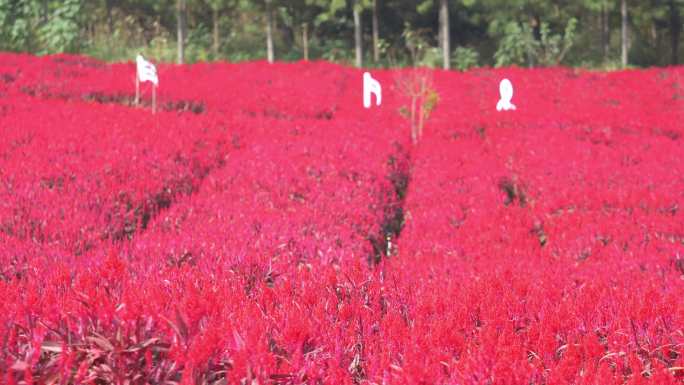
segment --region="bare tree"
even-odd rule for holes
[[[362,37],[361,14],[361,6],[358,0],[353,3],[353,15],[355,31],[355,63],[357,67],[362,67],[363,56],[362,47]]]
[[[609,16],[606,4],[602,2],[600,10],[600,26],[601,42],[601,46],[602,58],[604,62],[608,59],[610,39],[610,25]]]
[[[680,38],[682,27],[682,23],[679,6],[675,0],[670,0],[669,3],[670,12],[671,34],[671,65],[679,65],[679,50]]]
[[[183,64],[185,61],[185,46],[186,24],[186,0],[177,0],[177,55],[178,53],[177,60],[178,64]]]
[[[415,68],[407,72],[399,75],[396,81],[396,87],[401,95],[405,96],[409,102],[409,106],[403,106],[400,109],[400,114],[409,120],[410,124],[412,143],[416,144],[422,138],[424,127],[432,112],[439,102],[439,96],[434,88],[433,75],[432,70],[423,68]]]
[[[114,34],[114,25],[113,12],[114,4],[113,0],[106,0],[105,3],[107,19],[108,29],[110,36]],[[44,7],[47,7],[48,3],[44,1],[43,4]],[[47,10],[45,10],[45,18],[47,18]]]
[[[379,47],[379,32],[378,9],[378,0],[373,0],[372,17],[372,23],[373,45],[373,56],[374,62],[378,63],[380,58]]]
[[[218,57],[220,45],[219,16],[219,10],[218,6],[214,6],[212,12],[213,34],[213,46],[212,44],[214,59]]]
[[[265,0],[266,10],[266,24],[267,46],[267,58],[269,63],[273,63],[274,59],[273,31],[273,25],[272,9],[271,4],[272,6],[272,0]]]
[[[622,18],[621,36],[622,66],[625,67],[628,65],[628,48],[629,44],[628,39],[628,15],[627,0],[621,0],[621,20]]]
[[[444,69],[446,70],[450,69],[450,34],[449,17],[448,0],[441,0],[440,5],[439,17],[440,21],[440,32],[442,39],[443,66]]]
[[[308,28],[308,23],[303,23],[302,26],[302,40],[303,46],[304,60],[307,61],[309,60],[309,49]]]

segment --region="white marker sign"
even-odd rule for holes
[[[138,105],[140,98],[140,83],[148,81],[153,83],[152,101],[153,107],[153,113],[156,113],[156,89],[159,84],[156,68],[154,65],[143,58],[139,53],[136,58],[136,88],[135,105]]]
[[[137,71],[138,81],[143,82],[148,81],[153,83],[157,87],[159,84],[156,68],[154,65],[143,58],[142,55],[137,55],[136,61],[137,67]]]
[[[500,99],[497,105],[497,111],[503,111],[516,110],[516,106],[513,104],[511,102],[513,95],[513,87],[511,82],[507,79],[503,79],[500,84],[499,91],[500,89]]]
[[[382,88],[380,84],[377,80],[373,79],[370,73],[366,72],[363,75],[363,103],[365,108],[371,108],[371,94],[374,94],[376,97],[376,105],[379,106],[381,105],[382,97]]]

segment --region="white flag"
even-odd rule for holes
[[[497,105],[497,111],[502,111],[516,110],[516,106],[513,104],[511,102],[513,95],[513,87],[511,82],[507,79],[503,79],[500,84],[499,91],[500,89],[500,99]]]
[[[382,88],[380,84],[377,80],[373,79],[370,73],[365,72],[363,76],[363,103],[365,108],[371,108],[371,94],[375,94],[376,98],[376,102],[377,106],[381,106],[382,96]]]
[[[141,55],[137,55],[136,61],[137,65],[137,73],[138,79],[142,82],[148,81],[152,82],[156,86],[160,85],[159,84],[156,68],[153,64],[145,60]]]

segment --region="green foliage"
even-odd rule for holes
[[[13,0],[0,0],[0,48],[7,50],[21,50],[32,47],[33,33],[33,25],[32,21],[35,17],[35,4],[29,1]]]
[[[505,26],[503,36],[499,42],[499,46],[494,56],[495,62],[495,66],[499,67],[513,65],[513,64],[522,65],[528,61],[528,56],[534,51],[535,41],[530,26],[523,24],[522,26],[516,22],[511,22]]]
[[[454,51],[452,55],[452,62],[455,68],[461,71],[465,71],[471,68],[478,66],[479,58],[479,53],[475,49],[468,47],[458,46]]]
[[[189,30],[186,42],[186,54],[190,62],[203,61],[208,61],[211,56],[211,36],[210,29],[203,24],[200,24]]]
[[[439,95],[434,88],[429,88],[426,93],[426,96],[424,101],[423,110],[425,115],[425,119],[429,118],[434,110],[437,106],[440,100]]]
[[[79,17],[83,5],[81,0],[65,0],[54,4],[51,10],[51,14],[46,23],[41,26],[38,31],[40,41],[43,47],[41,53],[54,53],[73,52],[80,48],[80,30]]]
[[[462,70],[478,65],[512,65],[551,66],[561,64],[599,66],[616,61],[620,48],[620,3],[613,0],[584,0],[559,2],[548,0],[449,0],[451,39],[458,46],[452,54],[453,67]],[[0,49],[39,53],[82,52],[108,60],[130,60],[139,51],[149,52],[157,61],[173,61],[176,56],[176,0],[0,0]],[[360,10],[366,56],[370,54],[373,0],[271,0],[274,17],[274,39],[277,60],[300,60],[303,55],[303,32],[306,25],[309,56],[312,60],[323,59],[346,62],[353,57],[354,41],[352,10]],[[186,61],[211,60],[259,60],[265,56],[264,0],[187,0]],[[372,65],[435,66],[440,64],[438,11],[440,0],[377,0],[381,59]],[[684,13],[684,0],[662,1],[629,1],[630,41],[630,62],[637,65],[667,65],[676,57],[684,58],[684,49],[679,48],[679,55],[672,55],[678,34],[683,34],[681,20]],[[602,35],[601,24],[605,19],[607,35]],[[219,38],[214,42],[215,24]]]
[[[37,0],[0,0],[0,48],[10,50],[29,50],[42,53],[78,52],[82,47],[80,38],[83,29],[82,18],[84,0],[65,0],[59,1]]]
[[[323,59],[330,61],[338,61],[351,62],[352,57],[351,52],[347,49],[347,45],[340,41],[333,41],[328,43],[323,46]]]
[[[426,14],[432,11],[432,9],[434,6],[434,1],[432,0],[424,0],[420,2],[419,2],[417,6],[416,7],[416,11],[420,14]]]
[[[542,22],[540,27],[539,38],[535,38],[532,28],[527,24],[520,24],[513,22],[507,24],[495,55],[495,65],[498,67],[516,64],[521,65],[526,63],[531,66],[535,64],[543,66],[550,66],[559,65],[562,61],[574,42],[577,23],[576,19],[572,18],[568,21],[563,34],[553,34],[547,22]]]
[[[407,50],[413,66],[420,67],[428,67],[433,68],[440,65],[441,52],[439,48],[431,45],[429,42],[429,31],[426,29],[414,29],[409,23],[405,23],[402,35]]]
[[[539,41],[535,46],[534,56],[539,63],[544,66],[550,66],[559,65],[562,61],[567,53],[574,44],[577,21],[575,18],[571,18],[567,24],[563,35],[559,34],[552,34],[549,27],[548,23],[541,23],[540,33],[541,37]]]

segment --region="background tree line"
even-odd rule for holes
[[[66,52],[83,53],[109,60],[130,60],[139,50],[156,60],[186,62],[205,60],[226,60],[235,61],[266,58],[270,60],[324,59],[368,66],[409,65],[415,64],[463,69],[480,65],[517,65],[532,66],[564,65],[617,68],[627,65],[645,66],[679,64],[683,0],[0,0],[0,49],[44,54]]]

